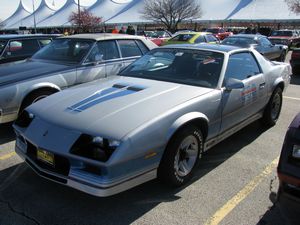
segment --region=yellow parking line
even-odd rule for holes
[[[4,160],[12,157],[17,153],[14,152],[12,152],[5,155],[1,156],[0,155],[0,160]]]
[[[287,96],[282,97],[288,99],[296,100],[300,101],[300,98],[291,97]]]
[[[240,191],[224,205],[208,220],[206,221],[205,225],[216,225],[220,223],[238,204],[242,201],[260,184],[264,178],[268,176],[278,164],[279,157],[278,157],[272,161],[263,171],[262,173],[257,176],[252,180]]]

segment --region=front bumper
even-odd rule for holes
[[[48,169],[43,167],[30,157],[24,151],[24,145],[22,148],[22,144],[18,138],[16,144],[16,152],[20,157],[24,159],[27,164],[39,175],[45,178],[50,180],[73,188],[92,195],[100,197],[105,197],[113,195],[124,191],[156,178],[157,176],[157,169],[153,168],[143,172],[138,173],[132,176],[121,179],[117,181],[109,182],[102,182],[98,180],[97,182],[91,182],[91,179],[86,178],[91,175],[86,172],[86,176],[75,168],[70,168],[67,173],[59,173]]]

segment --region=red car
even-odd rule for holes
[[[272,32],[269,38],[272,43],[275,44],[280,44],[287,45],[289,48],[294,47],[300,47],[300,37],[296,31],[294,30],[277,30]]]
[[[142,35],[146,37],[154,43],[159,46],[160,46],[166,41],[173,36],[172,35],[170,32],[161,30],[163,31],[144,31],[140,32],[140,35]]]
[[[206,30],[206,32],[210,32],[211,33],[216,37],[221,40],[222,40],[228,37],[229,36],[233,35],[233,33],[231,32],[224,31],[226,30],[223,28],[210,28]]]

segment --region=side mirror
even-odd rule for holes
[[[230,78],[226,80],[226,86],[225,84],[226,91],[230,91],[234,89],[241,89],[245,87],[243,82],[240,80],[232,78]]]

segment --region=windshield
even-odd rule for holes
[[[252,38],[236,37],[231,37],[224,39],[222,42],[222,44],[226,45],[230,45],[246,47],[251,45],[253,44],[257,44],[257,41]]]
[[[293,32],[291,31],[273,31],[271,35],[272,36],[293,36]]]
[[[220,73],[223,63],[224,55],[221,53],[199,50],[175,49],[156,49],[151,51],[136,61],[120,73],[121,76],[126,76],[133,77],[156,80],[171,82],[190,85],[214,88],[217,86],[219,79]]]
[[[5,47],[7,42],[5,41],[0,41],[0,55],[1,55]]]
[[[89,40],[75,39],[56,39],[36,53],[32,58],[34,59],[38,59],[56,61],[60,61],[70,63],[78,63],[82,61],[93,45],[94,41]]]

